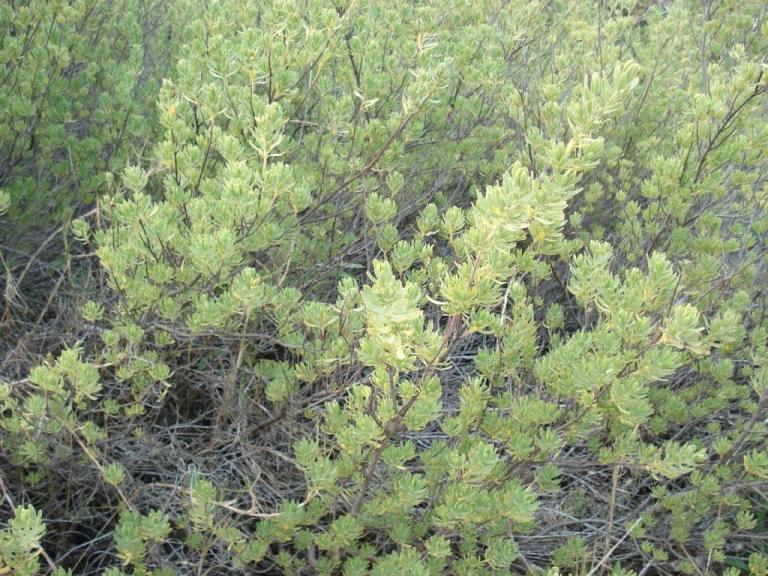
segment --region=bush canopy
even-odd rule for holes
[[[0,374],[0,574],[209,575],[227,574],[412,575],[768,575],[768,5],[759,0],[531,0],[526,2],[429,0],[12,0],[0,7],[0,207],[3,275]]]

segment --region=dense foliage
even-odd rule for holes
[[[4,358],[0,367],[0,574],[397,574],[749,574],[768,575],[768,293],[768,6],[758,0],[456,2],[191,0],[29,0],[1,8],[0,179],[3,220],[39,249],[5,240]]]

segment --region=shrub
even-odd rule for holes
[[[0,531],[0,572],[7,573],[11,571],[22,576],[37,574],[40,567],[38,558],[41,552],[40,541],[46,530],[40,513],[35,511],[32,506],[18,507],[14,512],[14,518],[10,521],[8,529]]]
[[[184,6],[189,22],[174,73],[158,91],[160,136],[147,161],[127,167],[100,201],[99,219],[76,220],[71,233],[97,255],[108,285],[83,307],[82,340],[30,371],[28,378],[0,386],[3,440],[15,484],[50,517],[59,541],[50,557],[63,566],[111,574],[189,571],[335,574],[558,573],[763,573],[764,489],[768,474],[764,413],[768,404],[767,327],[765,322],[766,112],[768,33],[765,7],[757,2],[664,5],[538,2],[516,6],[493,2],[449,4],[222,1]],[[64,518],[91,540],[113,531],[113,544],[101,555],[78,552]]]
[[[152,68],[162,64],[164,47],[160,36],[151,28],[161,23],[167,8],[160,2],[138,2],[130,0],[108,3],[91,0],[51,1],[26,0],[6,3],[0,10],[0,29],[3,39],[0,62],[4,68],[0,88],[0,186],[8,199],[13,216],[21,226],[39,226],[41,217],[56,216],[64,209],[72,209],[78,204],[89,204],[104,185],[103,173],[122,168],[134,144],[140,145],[153,133],[147,126],[152,113]],[[153,59],[148,58],[146,50],[154,51]]]

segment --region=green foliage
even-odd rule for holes
[[[133,147],[152,135],[152,100],[156,91],[153,74],[163,69],[165,60],[162,35],[152,29],[162,25],[168,10],[166,3],[123,0],[111,4],[94,0],[60,1],[23,0],[5,3],[0,10],[0,62],[4,70],[0,92],[0,188],[6,201],[2,202],[18,226],[17,233],[43,224],[80,204],[90,204],[105,184],[104,173],[121,169]],[[148,49],[154,52],[153,60],[146,58]]]
[[[766,572],[760,545],[766,527],[768,335],[765,313],[768,119],[768,14],[760,2],[583,2],[351,3],[223,1],[179,3],[170,25],[184,32],[173,71],[157,90],[157,116],[132,105],[151,85],[138,82],[139,59],[119,58],[121,43],[103,51],[94,67],[124,67],[120,101],[150,127],[128,125],[128,141],[145,130],[152,143],[113,180],[98,175],[127,159],[121,152],[87,166],[90,191],[104,190],[97,212],[72,222],[71,234],[96,259],[98,284],[78,305],[82,326],[70,343],[13,381],[0,381],[0,434],[19,489],[30,490],[48,507],[65,493],[56,468],[63,465],[89,500],[52,508],[52,514],[114,533],[114,546],[98,569],[162,575],[169,565],[195,564],[199,570],[335,574],[634,574],[653,564],[666,573]],[[42,532],[16,553],[14,562],[36,562]],[[52,137],[39,161],[57,171],[59,141]],[[98,107],[94,130],[114,130],[116,120]],[[132,29],[141,30],[138,4],[126,3]],[[17,190],[0,201],[14,209]]]
[[[19,506],[14,512],[14,516],[0,533],[0,574],[12,573],[21,576],[32,576],[38,573],[40,566],[41,540],[46,531],[46,527],[42,520],[42,513],[31,506]]]

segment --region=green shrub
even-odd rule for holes
[[[115,533],[99,558],[52,545],[52,559],[72,569],[143,574],[244,571],[302,574],[648,573],[765,573],[765,484],[768,479],[765,410],[768,405],[768,328],[765,317],[767,175],[768,15],[760,2],[612,4],[582,2],[350,3],[223,1],[182,7],[189,20],[174,72],[158,92],[161,132],[147,161],[127,167],[99,202],[99,219],[76,220],[71,231],[77,240],[94,248],[108,285],[83,308],[82,340],[30,371],[28,378],[0,385],[2,439],[17,485],[52,518],[76,523],[85,534]]]
[[[41,552],[40,543],[42,537],[45,532],[45,526],[42,520],[42,515],[30,506],[18,507],[14,512],[14,518],[9,522],[9,526],[0,533],[0,573],[6,574],[10,572],[22,576],[32,576],[38,573],[40,567],[39,556]]]
[[[133,146],[142,146],[152,134],[153,71],[163,63],[163,37],[153,28],[164,25],[166,3],[129,0],[106,2],[99,0],[53,1],[23,0],[4,3],[0,10],[0,63],[4,71],[0,83],[0,187],[8,198],[17,233],[59,217],[62,211],[92,203],[104,183],[104,172],[121,169],[127,158],[139,154]],[[154,50],[154,58],[148,59],[147,50]]]

